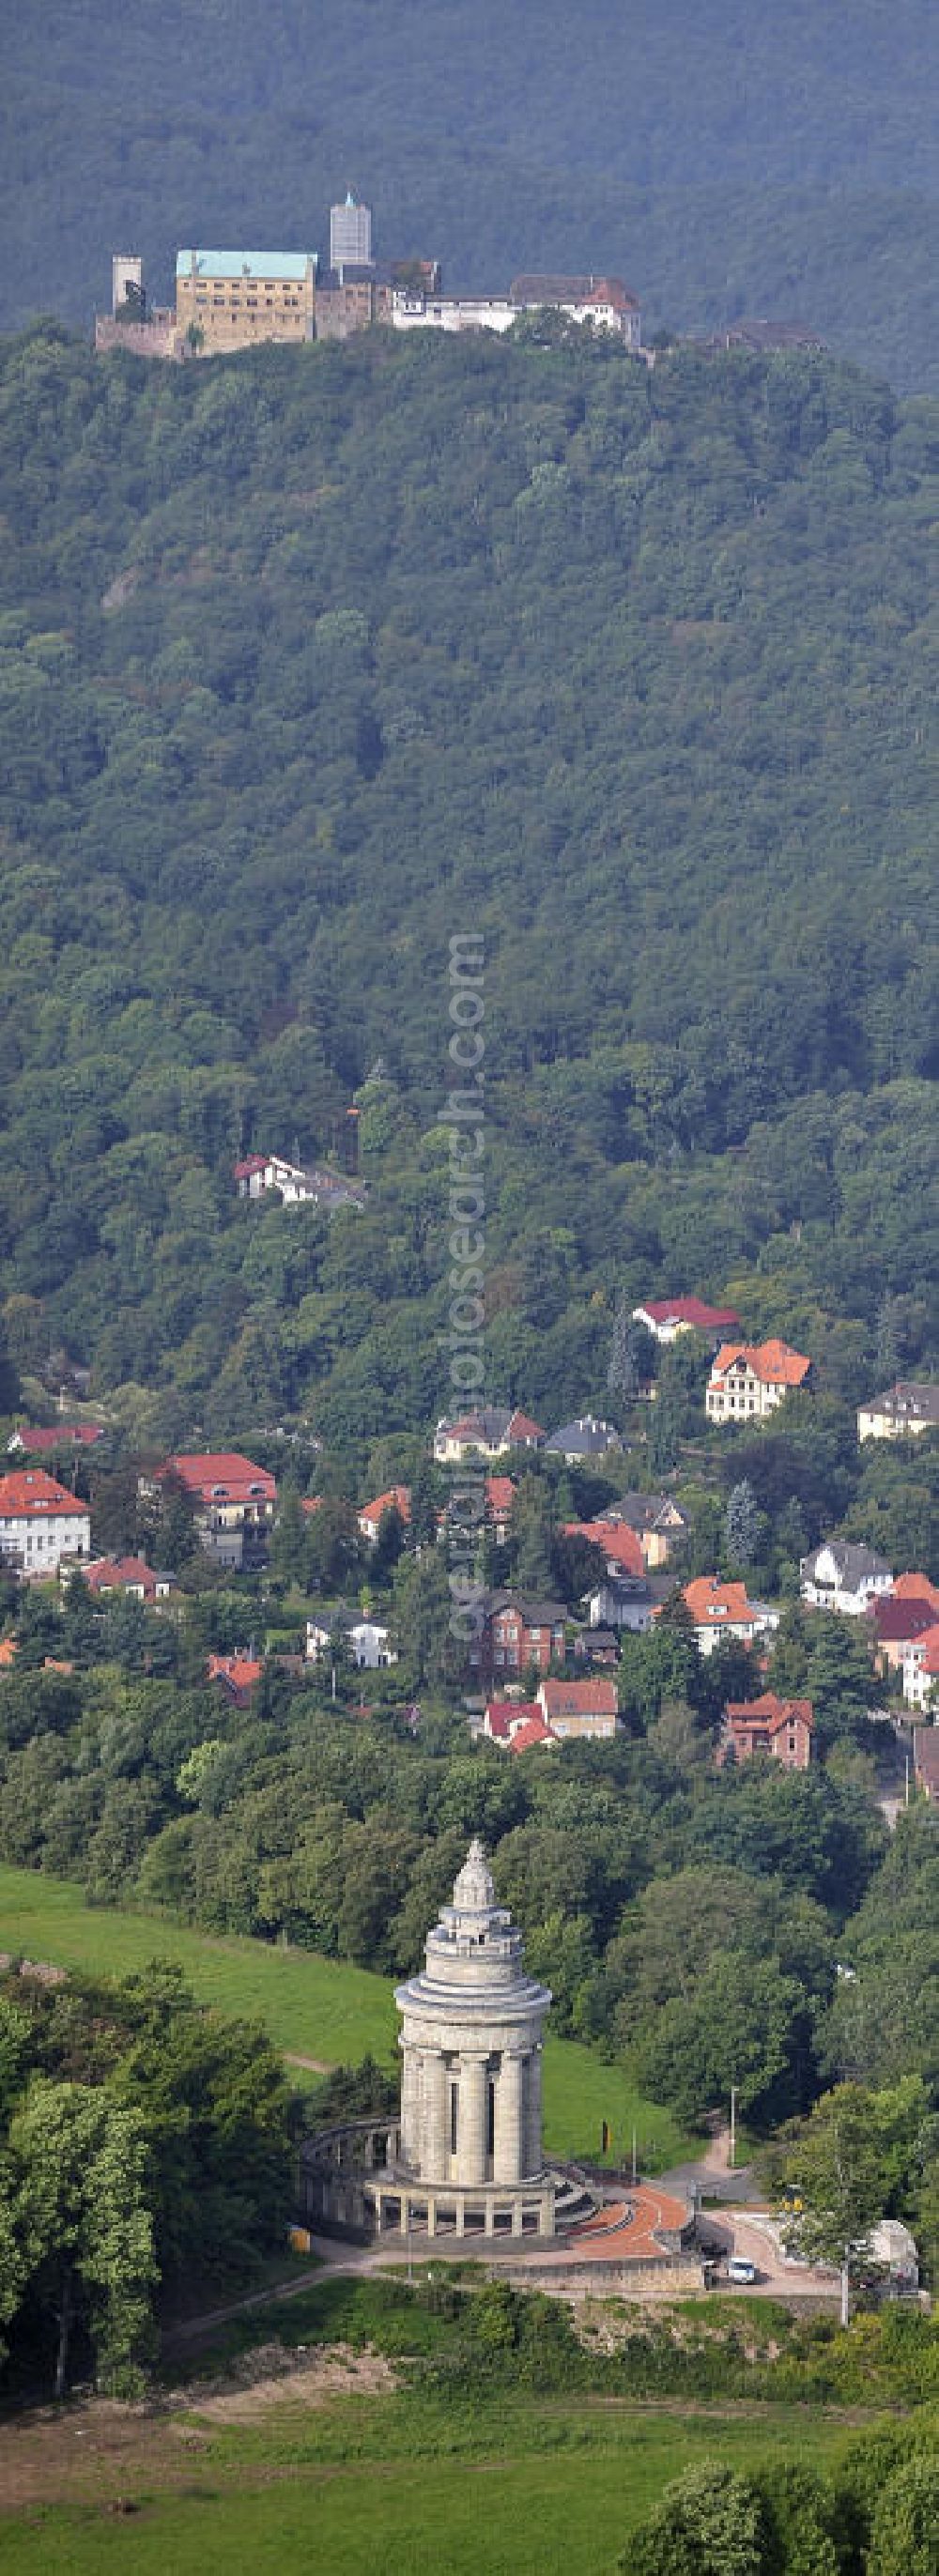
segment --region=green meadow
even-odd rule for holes
[[[413,2412],[400,2399],[358,2400],[316,2414],[288,2405],[265,2430],[228,2431],[198,2450],[196,2396],[184,2493],[141,2491],[129,2516],[109,2504],[40,2510],[0,2526],[0,2561],[24,2576],[103,2576],[133,2566],[135,2576],[209,2576],[249,2568],[283,2576],[310,2568],[341,2576],[476,2576],[481,2560],[493,2576],[605,2576],[667,2481],[687,2467],[717,2460],[739,2467],[762,2458],[811,2458],[821,2469],[834,2463],[850,2436],[815,2413],[762,2407],[731,2413],[646,2408],[626,2401],[603,2405],[585,2399],[515,2402],[474,2416],[472,2427],[441,2409]],[[342,2440],[346,2458],[335,2457],[336,2436]]]
[[[164,1916],[89,1908],[81,1886],[0,1864],[0,1951],[100,1976],[120,1977],[143,1969],[156,1956],[176,1960],[197,1997],[227,2013],[257,2019],[286,2056],[330,2063],[359,2061],[367,2052],[388,2065],[394,2064],[397,2023],[391,1981],[309,1951],[269,1945],[238,1936],[214,1937],[178,1924]],[[688,2141],[670,2114],[639,2095],[624,2064],[607,2065],[594,2051],[573,2042],[549,2039],[544,2054],[544,2138],[549,2153],[598,2159],[606,2120],[615,2159],[629,2157],[634,2127],[640,2160],[647,2169],[663,2169],[687,2153]]]

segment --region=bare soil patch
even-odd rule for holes
[[[276,2406],[317,2407],[342,2396],[387,2394],[397,2385],[394,2369],[381,2354],[338,2346],[295,2353],[273,2343],[244,2356],[223,2378],[173,2389],[166,2397],[131,2406],[96,2397],[74,2401],[65,2407],[38,2407],[0,2426],[0,2532],[4,2514],[52,2504],[86,2504],[108,2511],[130,2511],[156,2491],[206,2485],[218,2477],[212,2463],[200,2457],[218,2427],[262,2422]]]

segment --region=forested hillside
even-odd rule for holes
[[[879,366],[901,387],[939,390],[939,212],[934,125],[939,29],[930,1],[792,0],[782,9],[757,0],[585,0],[575,16],[552,0],[508,12],[487,0],[408,0],[385,13],[360,0],[328,13],[293,0],[260,11],[243,0],[106,1],[91,12],[36,0],[5,24],[0,209],[5,247],[0,322],[15,328],[46,307],[77,325],[107,301],[114,248],[142,250],[155,293],[169,294],[177,246],[190,242],[327,248],[329,201],[352,183],[374,205],[378,255],[436,254],[454,285],[501,288],[517,269],[615,269],[639,292],[650,325],[698,329],[744,314],[804,317],[840,352]]]
[[[64,1342],[137,1434],[232,1436],[293,1411],[347,1444],[429,1423],[447,1392],[435,1327],[444,1307],[448,939],[478,929],[485,944],[492,1390],[558,1420],[604,1389],[614,1300],[677,1285],[733,1294],[749,1328],[802,1334],[838,1393],[863,1392],[884,1295],[901,1302],[906,1359],[928,1361],[936,1346],[936,610],[932,559],[939,520],[939,409],[827,361],[667,358],[653,371],[583,337],[329,346],[164,371],[92,358],[62,332],[39,328],[5,349],[0,380],[0,508],[3,512],[0,758],[4,787],[2,1281],[6,1342],[22,1368]],[[370,1203],[364,1215],[237,1205],[230,1174],[242,1148],[323,1153],[356,1090]]]

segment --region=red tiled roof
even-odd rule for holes
[[[693,1579],[684,1587],[682,1596],[696,1624],[724,1625],[751,1621],[755,1615],[755,1607],[747,1598],[745,1583],[725,1583],[716,1575]]]
[[[580,1536],[600,1548],[609,1562],[614,1563],[621,1571],[640,1577],[645,1575],[645,1565],[639,1538],[625,1522],[601,1517],[591,1521],[563,1524],[563,1535]]]
[[[233,1175],[236,1180],[246,1179],[266,1169],[267,1158],[263,1156],[254,1154],[235,1164]]]
[[[324,1497],[320,1495],[315,1495],[311,1497],[304,1497],[301,1501],[301,1508],[304,1514],[311,1515],[322,1508]]]
[[[659,1324],[681,1323],[693,1328],[708,1331],[728,1330],[739,1325],[739,1317],[735,1310],[710,1306],[694,1295],[642,1301],[642,1311]]]
[[[125,1558],[103,1558],[89,1563],[84,1570],[84,1578],[92,1592],[140,1585],[147,1591],[155,1591],[156,1575],[141,1557],[130,1556]]]
[[[0,1668],[7,1668],[12,1666],[15,1661],[18,1651],[18,1644],[16,1638],[12,1635],[6,1635],[0,1642]]]
[[[591,1715],[616,1716],[618,1704],[617,1686],[615,1682],[599,1678],[570,1681],[549,1678],[541,1685],[540,1698],[546,1717],[550,1720],[569,1715]]]
[[[512,1754],[519,1754],[538,1746],[555,1745],[558,1740],[550,1727],[539,1714],[528,1719],[511,1735],[509,1749]]]
[[[378,1524],[386,1512],[396,1509],[405,1524],[410,1521],[410,1488],[399,1483],[362,1507],[358,1515],[360,1528],[367,1520]]]
[[[893,1600],[923,1599],[930,1603],[939,1616],[939,1588],[933,1584],[923,1575],[913,1572],[905,1572],[895,1578],[893,1588]]]
[[[161,1476],[176,1476],[190,1493],[206,1502],[214,1497],[236,1502],[259,1498],[272,1501],[276,1499],[276,1482],[273,1476],[239,1452],[177,1454],[167,1459],[159,1472]]]
[[[506,1435],[511,1442],[524,1442],[529,1440],[544,1439],[545,1435],[543,1427],[519,1410],[512,1412]]]
[[[813,1703],[807,1699],[783,1700],[771,1691],[748,1703],[726,1703],[724,1714],[729,1725],[757,1726],[770,1735],[800,1719],[811,1733],[814,1723]]]
[[[732,1343],[721,1345],[713,1362],[712,1377],[723,1375],[735,1362],[742,1360],[748,1364],[760,1384],[796,1387],[802,1384],[811,1367],[811,1358],[794,1350],[778,1339],[771,1339],[759,1345]]]
[[[103,1426],[89,1423],[63,1423],[50,1427],[20,1425],[18,1437],[23,1449],[31,1454],[45,1454],[65,1445],[81,1446],[93,1444],[103,1436]]]
[[[42,1469],[26,1469],[0,1477],[0,1517],[26,1517],[46,1518],[87,1514],[88,1507]]]
[[[244,1693],[251,1689],[260,1681],[263,1671],[263,1662],[240,1655],[210,1655],[207,1660],[207,1679],[221,1681],[237,1692]]]
[[[485,1501],[495,1515],[500,1515],[508,1512],[515,1498],[516,1488],[513,1478],[505,1475],[490,1475],[484,1479]]]
[[[514,1730],[532,1718],[540,1719],[542,1714],[537,1702],[501,1699],[488,1702],[486,1707],[485,1722],[486,1730],[493,1740],[508,1743]]]

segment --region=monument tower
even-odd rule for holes
[[[453,1888],[453,1899],[426,1940],[426,1967],[395,1993],[403,2019],[399,2042],[403,2061],[400,2152],[402,2165],[425,2185],[469,2187],[517,2185],[541,2175],[541,2030],[552,1996],[524,1973],[521,1935],[497,1901],[483,1847],[474,1840]]]

